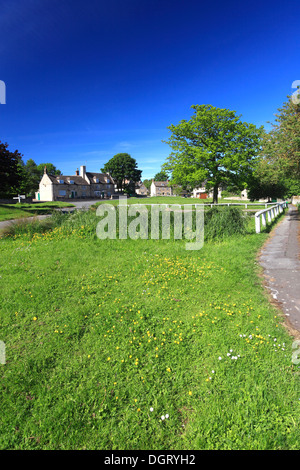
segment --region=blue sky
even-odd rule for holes
[[[204,2],[197,0],[97,0],[0,0],[0,79],[6,83],[6,104],[0,106],[0,141],[9,143],[9,150],[19,149],[25,162],[32,157],[37,164],[51,162],[65,174],[73,174],[80,165],[85,164],[88,171],[98,171],[116,153],[127,152],[136,159],[143,178],[152,178],[170,153],[170,147],[161,141],[169,137],[168,126],[192,115],[191,104],[210,104],[217,107],[233,109],[246,121],[269,128],[266,121],[274,121],[274,114],[292,92],[292,82],[300,79],[300,50],[299,1],[226,1]]]

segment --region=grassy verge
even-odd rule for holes
[[[173,204],[188,205],[203,204],[206,210],[208,210],[213,202],[212,198],[203,199],[193,198],[186,198],[178,196],[159,196],[155,197],[131,197],[127,199],[127,205],[138,204],[144,204],[148,205],[155,204]],[[265,203],[259,203],[256,201],[252,203],[248,201],[242,201],[223,199],[222,198],[218,200],[220,205],[229,204],[234,204],[239,207],[246,211],[257,211],[265,208]],[[111,204],[115,206],[119,204],[119,199],[114,199],[112,200],[105,200],[97,201],[94,205],[94,207],[98,207],[101,204]],[[247,208],[245,208],[245,204],[247,204]]]
[[[47,202],[45,203],[36,203],[28,204],[30,203],[4,204],[0,204],[0,221],[16,219],[35,216],[38,215],[50,214],[54,210],[58,208],[69,207],[74,207],[71,203],[57,202]]]
[[[292,339],[283,326],[281,317],[266,297],[258,276],[257,253],[267,237],[267,233],[255,234],[252,228],[244,235],[231,236],[221,242],[207,242],[200,251],[186,251],[184,240],[99,240],[95,235],[95,214],[91,211],[68,217],[64,223],[51,231],[1,239],[1,275],[0,338],[6,344],[6,364],[1,365],[1,399],[2,403],[0,449],[11,449],[297,449],[299,441],[299,371],[292,361]]]

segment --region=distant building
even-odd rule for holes
[[[114,186],[114,182],[112,178],[109,174],[86,172],[86,166],[80,166],[80,173],[77,169],[74,175],[70,176],[58,175],[59,176],[48,175],[46,167],[45,167],[43,176],[39,185],[39,190],[36,194],[36,199],[43,201],[54,201],[70,199],[80,199],[85,198],[94,199],[110,198],[115,193]]]
[[[172,196],[173,194],[172,189],[169,185],[169,182],[167,181],[160,181],[162,182],[152,180],[151,186],[150,189],[150,193],[151,197],[154,196]]]
[[[137,182],[135,186],[135,191],[137,195],[143,196],[147,196],[149,193],[149,192],[146,186],[141,182]]]

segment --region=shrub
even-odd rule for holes
[[[237,207],[220,207],[214,206],[205,212],[204,225],[205,233],[205,237],[207,240],[212,239],[222,239],[226,237],[238,234],[245,234],[247,231],[248,217],[243,212],[241,208]]]

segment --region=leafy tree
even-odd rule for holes
[[[136,160],[127,153],[118,153],[107,162],[101,170],[102,171],[110,174],[116,183],[118,190],[124,190],[129,188],[131,182],[135,183],[140,181],[142,172],[141,170],[138,170]]]
[[[62,174],[60,170],[56,168],[56,166],[51,163],[42,163],[38,165],[37,166],[36,168],[40,178],[43,176],[45,165],[47,170],[48,175],[56,176]]]
[[[288,97],[288,101],[283,104],[276,115],[275,123],[271,123],[272,127],[271,131],[265,132],[262,143],[262,152],[260,158],[257,160],[254,171],[249,180],[248,194],[251,199],[264,198],[286,198],[300,193],[300,105],[299,100],[292,97]]]
[[[234,111],[214,107],[210,105],[193,105],[194,114],[189,121],[183,120],[177,125],[172,125],[168,127],[172,134],[167,142],[173,150],[163,167],[164,170],[172,174],[172,183],[179,184],[184,188],[194,188],[206,181],[206,190],[213,188],[213,201],[218,203],[218,188],[222,185],[232,184],[242,190],[252,171],[253,164],[259,153],[263,128],[258,128],[254,125],[239,121],[240,117]]]
[[[277,178],[285,181],[286,188],[286,192],[289,193],[289,188],[293,187],[296,191],[300,178],[300,100],[293,97],[287,97],[288,101],[283,104],[282,108],[279,108],[276,115],[275,123],[271,123],[272,129],[266,136],[263,147],[263,151],[265,159],[268,163],[268,170],[273,172],[273,178],[276,174]]]
[[[263,198],[273,199],[274,198],[284,198],[286,190],[284,182],[284,173],[282,167],[279,166],[277,160],[273,160],[265,155],[261,155],[259,159],[255,162],[254,169],[248,180],[248,197],[252,200]],[[268,138],[265,134],[264,141]],[[264,152],[264,144],[263,148],[262,152]]]
[[[23,165],[22,156],[18,150],[12,152],[8,150],[8,144],[0,142],[0,197],[5,198],[10,198],[19,192],[20,185],[21,185],[23,174]]]
[[[166,171],[161,171],[157,173],[154,177],[154,181],[164,181],[168,180],[168,175]]]
[[[148,179],[144,179],[146,180],[143,180],[143,183],[148,190],[150,190],[151,185],[152,181],[153,180]]]
[[[23,171],[23,177],[22,182],[23,192],[29,195],[33,196],[38,189],[40,181],[44,173],[44,169],[46,165],[48,175],[61,175],[61,171],[56,168],[52,163],[42,163],[37,165],[33,159],[29,159],[24,166]]]

